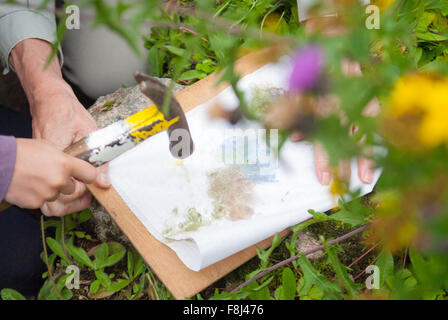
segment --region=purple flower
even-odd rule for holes
[[[313,45],[309,45],[298,50],[292,61],[293,63],[293,69],[289,81],[289,87],[291,92],[298,92],[309,91],[315,89],[319,83],[322,75],[324,55],[323,51],[320,47]]]

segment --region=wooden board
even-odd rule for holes
[[[198,272],[188,269],[181,261],[173,250],[153,237],[128,207],[114,188],[104,190],[90,186],[88,187],[92,193],[126,235],[147,263],[176,299],[184,299],[192,296],[204,289],[256,255],[256,247],[267,248],[272,242],[272,237],[237,253]],[[216,87],[220,75],[215,73],[205,78],[177,93],[176,97],[184,110],[188,111],[212,98],[230,85],[224,83]],[[284,50],[278,47],[265,49],[251,53],[239,59],[235,65],[235,71],[242,76],[249,74],[278,57]],[[280,235],[285,235],[289,230],[284,230]]]

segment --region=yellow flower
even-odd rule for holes
[[[270,13],[266,18],[264,22],[264,28],[273,33],[276,33],[280,31],[281,25],[281,18],[280,14],[276,13]]]
[[[344,177],[340,177],[338,173],[338,169],[334,167],[333,172],[334,170],[334,175],[332,184],[330,186],[330,193],[335,197],[343,195],[347,193],[349,188],[349,181],[347,181]]]
[[[419,225],[418,212],[415,204],[408,200],[406,196],[395,191],[382,191],[374,196],[373,201],[379,204],[377,208],[376,217],[373,223],[371,231],[367,238],[367,243],[372,244],[381,241],[384,248],[396,252],[407,246],[417,243],[420,236],[418,225]]]
[[[421,144],[427,147],[435,147],[443,143],[448,144],[448,78],[444,78],[433,75],[419,73],[406,76],[398,80],[390,98],[387,111],[389,116],[398,119],[408,116],[415,116],[419,121],[417,136]]]
[[[374,5],[376,5],[382,10],[387,8],[392,4],[393,4],[395,0],[376,0],[372,1],[373,6]]]

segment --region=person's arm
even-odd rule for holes
[[[16,71],[29,102],[33,125],[33,138],[46,140],[63,149],[78,140],[84,137],[97,128],[93,119],[77,99],[69,85],[64,81],[60,68],[60,57],[55,57],[47,67],[46,63],[52,51],[52,44],[56,39],[56,26],[54,20],[54,1],[49,1],[46,10],[35,11],[43,1],[39,0],[20,0],[18,4],[11,5],[4,3],[0,5],[0,47],[2,64],[6,73],[10,68]],[[83,183],[76,181],[74,193],[70,195],[64,195],[53,201],[45,203],[41,209],[46,215],[60,215],[85,209],[89,204],[90,195]],[[97,178],[96,184],[101,187],[108,187],[109,184],[106,171]]]
[[[0,136],[0,203],[5,197],[8,189],[12,178],[16,157],[16,141],[14,137],[10,136]]]
[[[6,3],[3,0],[0,4],[0,59],[3,69],[3,74],[7,74],[12,67],[9,60],[12,49],[20,42],[26,39],[40,39],[52,43],[56,43],[56,27],[54,10],[55,6],[54,1],[48,1],[45,8],[41,10],[36,10],[42,4],[42,0],[17,0],[13,3]],[[62,63],[62,53],[59,49],[59,58]]]
[[[61,196],[73,194],[76,188],[75,179],[84,183],[93,183],[97,176],[97,171],[93,166],[83,160],[77,159],[66,154],[59,150],[54,146],[45,142],[33,139],[23,139],[11,137],[0,137],[0,157],[7,160],[0,162],[1,167],[0,172],[4,169],[5,177],[0,177],[0,185],[4,194],[0,194],[0,199],[4,199],[8,202],[23,208],[33,209],[40,208],[46,203],[53,201]],[[42,212],[47,215],[64,215],[70,213],[70,211],[51,212]]]
[[[38,39],[26,39],[17,44],[11,52],[10,61],[20,80],[29,101],[33,127],[33,137],[51,142],[62,150],[68,146],[86,136],[91,132],[97,129],[95,122],[91,116],[77,99],[71,88],[63,79],[57,57],[45,68],[46,61],[51,52],[51,47],[48,42]],[[44,203],[41,209],[46,215],[61,215],[82,210],[89,206],[91,197],[85,185],[79,181],[75,181],[75,191],[69,195],[62,195],[54,201]],[[97,176],[96,185],[105,188],[110,186],[106,171]]]

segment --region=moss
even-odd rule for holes
[[[102,111],[105,112],[109,111],[114,105],[115,103],[115,101],[113,100],[109,101],[106,101],[108,102],[104,103]]]

